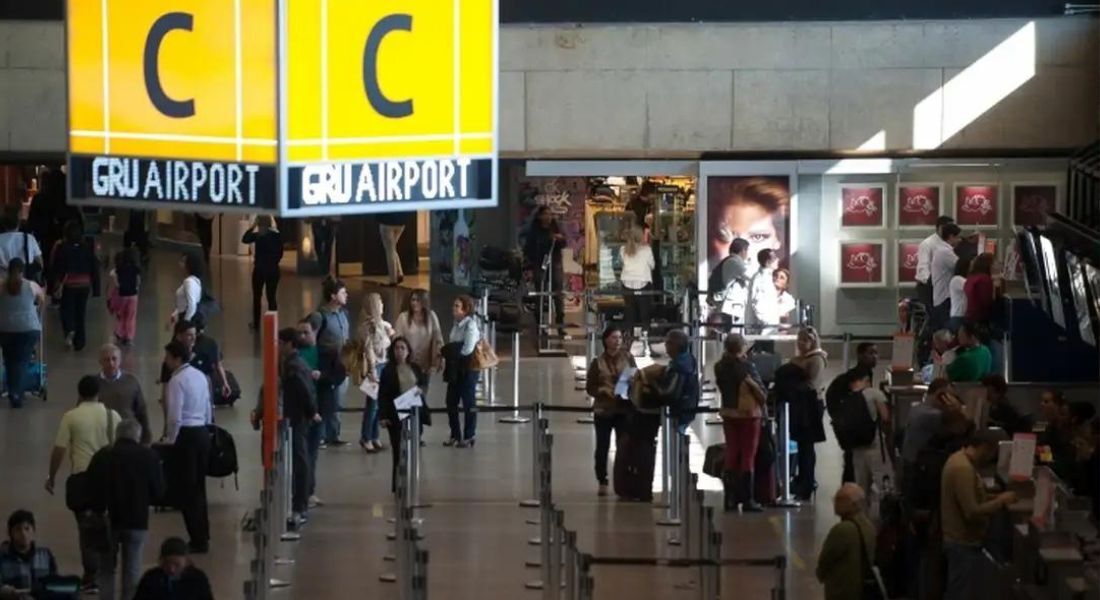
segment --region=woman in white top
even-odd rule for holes
[[[192,253],[184,253],[181,257],[179,264],[185,274],[185,278],[175,293],[175,302],[174,309],[169,319],[168,326],[170,330],[180,320],[193,320],[198,312],[202,294],[202,277],[203,271],[200,257]]]
[[[394,335],[394,329],[384,318],[384,308],[380,293],[369,293],[360,312],[359,338],[363,341],[362,377],[373,384],[376,390],[381,372],[386,362],[387,353]],[[374,396],[367,394],[361,430],[360,445],[366,453],[371,453],[386,449],[380,440],[379,411],[377,391]]]
[[[949,281],[949,286],[950,309],[948,327],[953,334],[957,332],[965,317],[967,310],[967,298],[965,292],[965,283],[970,271],[971,258],[967,257],[960,257],[956,263],[954,274]]]
[[[449,337],[449,343],[444,346],[442,354],[445,362],[444,379],[447,383],[446,402],[451,437],[443,445],[462,448],[474,446],[477,422],[475,398],[479,372],[470,368],[470,361],[481,338],[481,332],[474,308],[474,301],[469,295],[462,295],[454,300],[452,307],[453,324]],[[465,412],[464,427],[460,428],[459,415],[460,406]]]
[[[645,331],[649,324],[653,298],[648,292],[652,290],[653,272],[655,265],[655,259],[651,248],[644,240],[644,232],[639,227],[630,227],[626,233],[626,242],[622,251],[622,266],[620,281],[623,289],[624,307],[624,324],[630,337],[635,337],[635,327]]]
[[[396,335],[405,338],[411,349],[410,362],[416,365],[426,374],[438,370],[441,365],[440,352],[444,344],[439,319],[436,313],[430,309],[428,291],[421,289],[417,289],[412,291],[403,310],[398,316],[394,324]]]
[[[40,337],[41,327],[39,308],[44,302],[45,295],[41,287],[34,282],[23,278],[24,262],[21,258],[13,258],[5,266],[5,275],[0,292],[0,350],[3,356],[9,402],[14,409],[21,408],[25,387],[24,382],[32,353]]]

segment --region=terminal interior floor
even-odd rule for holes
[[[433,506],[422,511],[423,548],[429,550],[429,597],[459,600],[537,598],[538,592],[524,590],[523,582],[539,578],[539,571],[524,566],[539,550],[526,542],[537,530],[524,522],[535,514],[516,502],[531,495],[531,426],[497,423],[494,414],[480,416],[477,447],[468,449],[444,448],[446,416],[437,415],[425,434],[421,496]],[[380,583],[377,576],[393,567],[382,558],[392,550],[384,535],[391,530],[390,451],[366,456],[356,445],[320,451],[317,494],[326,504],[312,511],[301,541],[279,551],[297,559],[293,566],[279,567],[276,574],[293,584],[275,595],[290,598],[339,598],[397,594],[391,584]],[[101,298],[89,304],[89,345],[79,354],[65,351],[56,310],[47,310],[48,402],[29,400],[23,410],[0,409],[0,514],[27,507],[37,514],[39,543],[53,549],[64,573],[80,574],[75,524],[60,494],[50,497],[43,489],[49,454],[61,414],[75,404],[78,377],[98,372],[97,346],[111,337],[111,323]],[[258,505],[260,482],[259,438],[247,420],[261,377],[259,345],[247,328],[250,310],[249,265],[243,260],[223,259],[213,269],[214,293],[225,308],[212,322],[211,331],[222,346],[227,367],[239,377],[245,397],[233,408],[216,410],[216,421],[235,435],[241,466],[239,491],[229,480],[208,480],[212,536],[211,553],[193,558],[209,575],[218,598],[240,597],[253,555],[252,535],[241,532],[241,517]],[[592,464],[593,426],[576,423],[577,414],[552,414],[555,502],[566,511],[566,526],[578,532],[580,550],[600,556],[674,556],[679,551],[665,542],[670,530],[654,525],[663,512],[658,508],[597,497]],[[758,515],[720,515],[718,528],[724,533],[723,558],[757,558],[789,555],[789,598],[821,598],[822,592],[813,575],[816,553],[832,523],[831,496],[840,483],[840,453],[833,442],[818,446],[818,492],[815,503],[796,509],[773,509]],[[175,253],[157,251],[141,294],[139,332],[135,345],[125,351],[124,367],[138,375],[143,385],[157,435],[162,424],[155,382],[169,333],[164,326],[180,279]],[[694,598],[692,571],[665,568],[599,567],[594,569],[596,598]],[[522,402],[585,406],[584,392],[576,391],[569,361],[563,358],[524,358],[520,378]],[[284,275],[279,291],[281,323],[291,324],[320,301],[320,279]],[[765,598],[776,581],[773,569],[730,568],[722,572],[723,597]],[[171,535],[186,536],[179,512],[152,514],[144,564],[152,566],[160,541]],[[705,425],[700,417],[691,428],[693,472],[701,472],[704,447],[721,439],[720,427]],[[511,398],[511,367],[503,351],[499,380],[500,402]],[[359,430],[359,414],[343,414],[344,439],[355,442]],[[719,481],[700,475],[711,505],[720,506]],[[436,379],[431,388],[430,405],[441,408],[444,385]],[[380,288],[390,314],[396,307],[400,290]],[[352,315],[356,315],[365,284],[351,283]],[[349,397],[350,406],[362,405],[362,399]],[[59,491],[68,466],[59,473]]]

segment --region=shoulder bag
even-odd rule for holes
[[[866,543],[860,527],[854,520],[853,522],[859,539],[860,547],[861,581],[861,598],[864,600],[887,600],[888,597],[878,568],[872,563],[866,547]]]
[[[476,371],[481,371],[490,369],[499,365],[499,358],[489,343],[485,338],[481,338],[478,342],[471,356],[470,363],[470,369]]]
[[[65,497],[66,507],[77,514],[88,510],[93,504],[91,487],[92,483],[88,481],[88,473],[86,472],[72,474],[66,479],[65,490]],[[111,416],[111,410],[103,404],[106,419],[108,438],[108,446],[113,445],[114,431],[114,422]]]

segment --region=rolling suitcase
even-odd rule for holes
[[[154,511],[159,512],[178,510],[180,506],[180,499],[182,495],[179,488],[178,478],[176,476],[177,470],[174,463],[175,451],[175,446],[171,444],[162,444],[158,443],[152,445],[153,450],[159,455],[165,487],[163,495],[159,498],[153,499],[152,503]]]
[[[660,418],[654,415],[634,414],[629,420],[627,432],[618,443],[613,470],[613,486],[616,496],[626,500],[651,501],[656,451],[656,434],[659,428]]]

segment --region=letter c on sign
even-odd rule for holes
[[[186,118],[195,115],[194,100],[190,99],[183,101],[173,99],[168,96],[161,85],[158,62],[160,46],[165,36],[173,30],[193,31],[193,16],[188,13],[176,12],[165,14],[155,21],[148,34],[143,54],[144,80],[148,96],[156,109],[168,117],[177,118]]]
[[[413,114],[413,103],[411,99],[396,102],[386,97],[379,86],[377,68],[378,53],[382,42],[387,34],[396,30],[412,32],[412,16],[407,14],[391,14],[381,19],[372,29],[367,38],[363,62],[363,76],[366,95],[369,102],[374,110],[381,115],[390,118],[403,118]]]

